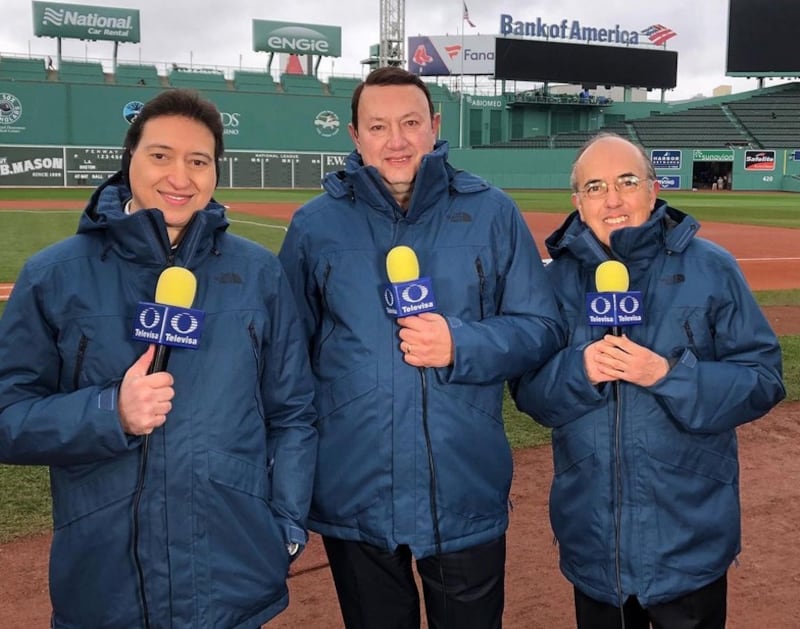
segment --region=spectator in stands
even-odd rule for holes
[[[601,133],[579,151],[571,176],[575,211],[546,242],[552,261],[547,267],[561,309],[570,325],[570,343],[544,367],[523,377],[512,389],[519,407],[553,430],[554,475],[550,497],[550,518],[559,545],[561,570],[573,585],[578,629],[672,629],[724,629],[726,617],[726,572],[740,551],[739,481],[735,428],[762,416],[784,397],[780,346],[732,256],[713,243],[697,238],[698,222],[656,197],[660,187],[645,151],[619,136]],[[587,323],[587,294],[596,290],[595,277],[597,266],[614,259],[627,265],[632,289],[642,291],[643,324],[610,330]]]
[[[582,103],[589,103],[591,99],[589,89],[584,87],[580,93],[579,96],[579,101]]]
[[[123,169],[96,190],[79,222],[78,234],[39,253],[25,263],[0,322],[0,462],[50,466],[54,526],[50,570],[52,627],[130,627],[257,628],[281,611],[288,603],[286,580],[289,562],[306,540],[305,524],[316,458],[312,379],[292,294],[278,259],[259,245],[228,233],[224,207],[212,199],[223,149],[223,129],[218,108],[191,92],[169,89],[146,103],[125,136]],[[131,337],[138,302],[152,302],[160,272],[173,265],[190,268],[197,278],[199,307],[206,310],[205,329],[196,350],[173,349],[168,371],[159,371],[154,349]],[[176,292],[194,292],[189,282]]]
[[[515,204],[506,194],[472,174],[454,169],[448,162],[448,142],[437,140],[440,123],[425,82],[397,66],[373,70],[353,93],[350,131],[356,150],[347,158],[344,171],[329,174],[324,181],[324,193],[295,213],[279,255],[294,288],[316,379],[320,437],[319,465],[308,526],[322,535],[347,629],[419,629],[421,603],[411,567],[414,557],[422,584],[429,627],[499,629],[504,605],[505,534],[512,462],[502,420],[503,381],[543,363],[564,341],[561,322],[534,241]],[[382,287],[387,281],[386,255],[397,244],[415,248],[426,276],[431,275],[438,311],[395,319],[383,312]],[[397,271],[416,277],[407,264]]]

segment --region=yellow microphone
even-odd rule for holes
[[[618,261],[614,260],[609,260],[602,263],[597,267],[595,275],[595,283],[598,292],[624,292],[628,290],[629,286],[629,274],[625,265]]]
[[[388,253],[386,259],[386,267],[388,278],[391,283],[409,282],[418,279],[420,273],[418,260],[415,252],[410,247],[403,245],[392,248]]]
[[[615,260],[610,260],[602,263],[597,267],[595,274],[595,281],[597,292],[587,294],[587,306],[589,325],[596,326],[611,327],[614,336],[621,336],[621,326],[639,325],[643,323],[643,311],[642,296],[639,291],[629,291],[630,280],[628,271],[624,264]]]
[[[186,268],[175,266],[166,268],[160,275],[157,284],[155,295],[155,303],[162,306],[169,306],[184,309],[191,309],[196,293],[197,283],[195,275]],[[170,350],[170,344],[159,342],[152,362],[148,370],[148,374],[157,372],[166,371]],[[189,324],[192,333],[202,324],[202,320],[195,326]],[[175,322],[176,317],[171,320]]]
[[[386,259],[386,268],[389,281],[384,290],[384,300],[387,314],[396,317],[401,317],[414,315],[437,310],[430,278],[426,277],[420,277],[419,263],[415,252],[409,246],[400,245],[392,248],[388,253]]]
[[[172,266],[164,270],[159,277],[155,294],[155,302],[160,304],[176,306],[186,308],[190,308],[193,304],[196,292],[197,283],[196,278],[192,272],[185,268],[176,266]]]

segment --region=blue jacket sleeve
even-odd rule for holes
[[[307,348],[290,287],[283,272],[279,268],[274,279],[278,288],[269,304],[271,326],[263,350],[265,367],[262,378],[262,391],[270,441],[271,493],[271,507],[284,531],[286,542],[306,543],[306,518],[309,510],[313,485],[317,451],[316,413],[313,405],[314,386],[307,353]]]
[[[607,403],[611,388],[606,384],[596,386],[591,384],[586,374],[583,363],[583,346],[568,346],[560,351],[546,364],[539,369],[530,371],[510,383],[511,394],[519,410],[528,414],[541,424],[551,428],[560,427]]]
[[[687,430],[700,433],[720,433],[763,416],[786,395],[782,377],[782,360],[779,342],[737,268],[718,280],[727,283],[725,294],[731,296],[713,312],[715,357],[699,356],[691,346],[685,348],[679,359],[666,376],[649,389],[660,401],[672,418]]]
[[[519,211],[514,206],[508,229],[500,230],[493,244],[496,251],[508,251],[496,313],[481,320],[467,322],[455,317],[447,317],[454,345],[454,362],[446,375],[450,383],[466,384],[497,383],[516,377],[528,370],[538,368],[563,346],[565,341],[565,328],[557,306],[553,291],[532,236]]]
[[[59,392],[61,361],[56,345],[55,332],[48,324],[39,300],[44,298],[25,266],[21,272],[0,323],[0,461],[7,463],[45,465],[67,465],[91,462],[115,456],[137,446],[140,439],[126,436],[122,430],[117,409],[117,381],[101,386],[92,386],[69,392]]]
[[[292,291],[301,323],[301,331],[306,342],[306,351],[308,351],[310,340],[317,329],[321,318],[321,308],[316,290],[313,284],[313,275],[308,267],[308,260],[301,237],[303,229],[296,224],[300,219],[295,215],[285,237],[278,255]]]

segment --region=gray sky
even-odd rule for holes
[[[368,56],[370,45],[379,42],[379,4],[377,0],[226,0],[103,0],[73,2],[81,5],[135,8],[140,10],[141,44],[119,44],[119,61],[191,64],[195,66],[230,66],[248,68],[264,68],[267,62],[267,53],[252,51],[252,19],[274,20],[338,26],[342,27],[342,57],[321,61],[320,72],[362,76],[364,68],[359,62]],[[728,0],[561,0],[557,2],[537,0],[468,0],[467,4],[474,29],[466,26],[466,34],[499,35],[501,14],[510,14],[515,21],[535,21],[539,18],[548,23],[579,20],[583,26],[619,28],[628,31],[639,31],[657,22],[678,32],[666,47],[679,53],[677,87],[666,94],[667,101],[686,99],[701,93],[709,97],[714,87],[728,84],[737,92],[757,88],[756,79],[725,77],[728,11]],[[0,25],[0,56],[4,53],[43,56],[56,54],[56,39],[33,37],[31,0],[4,0]],[[406,36],[457,34],[462,29],[462,0],[405,0]],[[62,53],[64,57],[99,59],[112,57],[113,43],[63,40]],[[653,92],[649,98],[660,99],[660,92]],[[778,84],[777,80],[767,80],[766,85]]]

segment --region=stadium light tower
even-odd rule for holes
[[[405,52],[405,0],[380,0],[380,37],[378,67],[391,66],[397,66],[404,67],[406,63]]]

